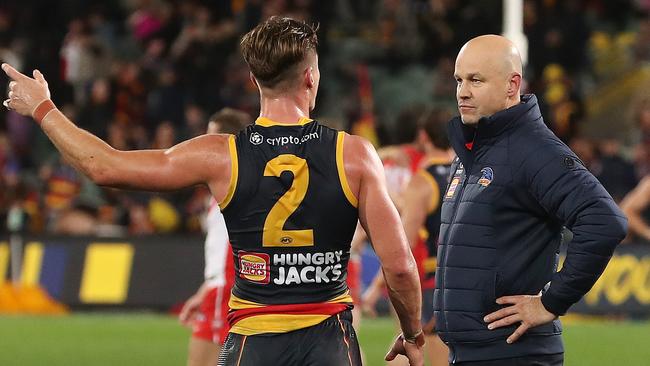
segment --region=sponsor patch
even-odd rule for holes
[[[319,132],[313,132],[299,137],[293,136],[281,136],[266,138],[266,143],[272,146],[299,145],[315,139],[319,139]]]
[[[460,178],[458,177],[454,177],[451,182],[449,186],[448,190],[446,194],[446,198],[450,198],[453,197],[456,190],[460,181]]]
[[[249,140],[251,144],[255,145],[259,145],[263,142],[264,138],[263,137],[260,133],[256,132],[253,132],[250,136]]]
[[[478,181],[478,184],[484,187],[486,187],[490,185],[494,177],[494,173],[492,169],[490,167],[486,167],[481,170],[481,177]]]
[[[274,273],[273,283],[277,285],[290,285],[308,283],[328,283],[336,281],[340,281],[345,272],[342,261],[344,261],[343,250],[337,251],[309,253],[277,253],[273,255],[273,259]]]
[[[239,263],[239,275],[240,277],[249,281],[257,283],[268,284],[270,280],[270,258],[268,254],[262,253],[253,253],[240,251],[238,255]]]

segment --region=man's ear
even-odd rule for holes
[[[508,88],[507,92],[509,97],[512,97],[517,95],[520,94],[521,90],[522,76],[518,73],[513,73],[510,78],[509,81]]]
[[[315,81],[313,73],[313,67],[309,66],[311,67],[306,68],[304,72],[304,81],[306,86],[310,89],[312,89],[315,85]]]

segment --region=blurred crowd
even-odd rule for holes
[[[367,136],[378,145],[410,143],[415,135],[413,122],[424,105],[455,109],[454,59],[461,45],[475,35],[502,32],[502,0],[467,1],[459,0],[193,0],[67,0],[56,2],[4,0],[0,5],[0,59],[26,72],[38,67],[48,80],[54,101],[62,111],[81,127],[101,137],[116,149],[166,148],[205,132],[208,116],[226,106],[257,115],[260,101],[238,49],[239,38],[264,18],[279,14],[319,24],[321,89],[314,116],[334,126]],[[650,95],[635,95],[622,121],[607,125],[591,123],[590,100],[605,85],[618,85],[626,76],[647,66],[650,55],[650,0],[525,0],[524,5],[524,29],[529,41],[528,65],[525,70],[526,90],[538,94],[548,125],[572,147],[618,201],[650,171]],[[203,187],[162,194],[116,191],[95,186],[60,159],[52,145],[32,121],[2,108],[0,120],[0,227],[33,233],[86,234],[111,236],[200,231],[200,215],[209,192]],[[8,83],[3,74],[0,85]]]

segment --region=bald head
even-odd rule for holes
[[[476,57],[494,65],[491,66],[501,71],[506,75],[513,73],[523,74],[521,57],[519,52],[513,42],[502,36],[494,35],[484,35],[472,39],[465,44],[461,49],[457,58],[466,57]]]
[[[458,83],[457,96],[461,117],[465,124],[476,124],[481,117],[487,117],[501,110],[514,106],[520,102],[520,91],[522,72],[522,62],[519,52],[514,44],[506,38],[498,35],[483,35],[475,38],[466,43],[461,49],[457,57],[455,67],[455,77]]]

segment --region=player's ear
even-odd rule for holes
[[[315,84],[315,80],[313,67],[311,66],[305,69],[303,77],[304,77],[304,82],[306,86],[310,89],[314,88]]]

